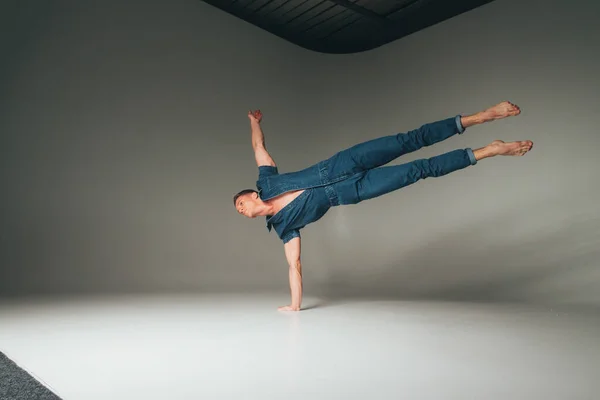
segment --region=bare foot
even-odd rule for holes
[[[519,115],[521,112],[520,108],[516,105],[508,101],[504,101],[492,107],[491,107],[484,111],[487,120],[490,121],[496,120],[508,117],[513,116]]]
[[[493,155],[516,156],[521,156],[525,155],[529,151],[530,151],[533,145],[533,142],[529,140],[505,143],[504,141],[499,140],[495,140],[488,146],[491,151]]]

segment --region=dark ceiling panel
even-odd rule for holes
[[[397,9],[405,6],[406,3],[411,3],[419,0],[392,1],[383,1],[363,0],[359,0],[355,3],[361,6],[374,12],[385,17],[386,16]]]
[[[360,19],[360,17],[346,9],[336,6],[331,10],[323,14],[318,21],[313,21],[313,23],[304,30],[302,32],[307,41],[311,41],[312,42],[320,40],[324,37],[329,35],[333,32],[352,20]]]
[[[303,26],[304,27],[310,26],[314,22],[315,18],[317,18],[324,13],[334,7],[331,3],[325,0],[321,0],[319,1],[315,1],[311,6],[300,13],[296,15],[287,21],[285,23],[294,29],[300,30]]]
[[[325,53],[354,53],[373,49],[485,4],[494,0],[203,0],[205,2],[304,48]]]
[[[354,0],[328,0],[335,3],[367,18],[375,22],[384,26],[391,24],[392,23],[382,15],[360,5]]]
[[[282,6],[290,0],[261,0],[263,1],[258,1],[252,4],[248,7],[251,11],[264,16],[272,11],[277,9]]]

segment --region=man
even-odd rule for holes
[[[500,155],[521,156],[531,150],[533,144],[530,140],[507,143],[497,139],[485,147],[474,150],[470,148],[456,150],[434,157],[393,166],[382,166],[402,155],[444,140],[456,134],[462,134],[468,127],[520,114],[519,107],[506,101],[477,113],[466,116],[457,116],[424,125],[412,131],[377,138],[353,146],[301,171],[279,174],[276,164],[267,151],[261,126],[262,114],[260,110],[248,112],[251,126],[252,142],[259,173],[256,185],[258,190],[248,189],[240,192],[234,196],[234,205],[239,213],[250,218],[265,216],[268,230],[274,227],[279,237],[283,241],[286,258],[289,265],[289,281],[291,293],[291,304],[277,309],[281,311],[300,311],[302,299],[301,243],[300,230],[305,226],[320,219],[330,207],[348,204],[355,204],[396,190],[428,177],[439,177],[475,164],[483,159]]]

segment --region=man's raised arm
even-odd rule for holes
[[[278,310],[283,311],[300,311],[302,299],[302,273],[300,256],[301,250],[301,237],[295,237],[284,244],[285,255],[289,266],[289,279],[291,294],[291,304],[287,306],[279,307]]]
[[[266,149],[264,137],[260,124],[262,119],[262,114],[260,110],[254,111],[248,111],[248,116],[250,120],[251,130],[252,138],[251,136],[253,150],[254,150],[256,162],[258,166],[276,166],[275,162],[269,154]]]

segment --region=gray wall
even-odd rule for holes
[[[305,84],[295,76],[303,70],[307,52],[197,0],[126,2],[117,1],[81,2],[72,0],[3,3],[3,16],[14,14],[3,59],[0,126],[1,138],[0,176],[2,188],[0,255],[2,293],[180,290],[265,283],[279,267],[280,253],[269,258],[256,257],[277,247],[256,224],[249,224],[233,211],[232,195],[241,187],[253,186],[255,179],[247,115],[248,108],[263,107],[271,125],[286,127],[285,135],[301,136],[303,124],[297,112],[311,96],[295,96]],[[282,158],[282,137],[272,139],[274,152]]]
[[[303,230],[303,260],[306,294],[414,297],[600,305],[598,178],[599,103],[597,6],[588,3],[500,0],[378,49],[354,55],[336,56],[308,52],[196,0],[121,5],[109,0],[93,6],[61,1],[19,12],[12,21],[1,68],[0,120],[2,197],[0,242],[1,294],[147,291],[288,290],[283,248],[275,233],[267,234],[263,218],[248,222],[234,212],[230,195],[255,183],[256,171],[250,147],[246,110],[262,108],[267,145],[282,172],[302,168],[360,141],[413,128],[438,118],[473,112],[507,98],[521,106],[524,112],[517,118],[473,128],[464,135],[408,155],[395,164],[459,148],[483,146],[493,140],[534,140],[534,151],[523,158],[495,158],[443,178],[423,181],[399,192],[357,205],[333,209],[319,222]]]
[[[589,2],[499,0],[380,49],[352,56],[327,58],[325,75],[335,77],[324,101],[329,114],[319,121],[318,130],[338,133],[329,137],[330,148],[341,147],[382,133],[408,130],[430,120],[476,111],[502,100],[511,100],[523,108],[521,116],[470,129],[467,133],[398,160],[402,162],[438,154],[457,148],[483,146],[497,138],[508,141],[530,139],[535,143],[533,151],[522,158],[497,157],[447,177],[423,181],[400,192],[330,213],[328,223],[312,229],[320,242],[320,250],[305,261],[308,276],[313,273],[313,263],[325,266],[323,285],[325,292],[390,296],[408,296],[495,301],[521,301],[600,305],[600,231],[599,138],[600,70],[600,30],[597,23],[600,6]],[[335,74],[342,65],[351,66],[346,74]]]

